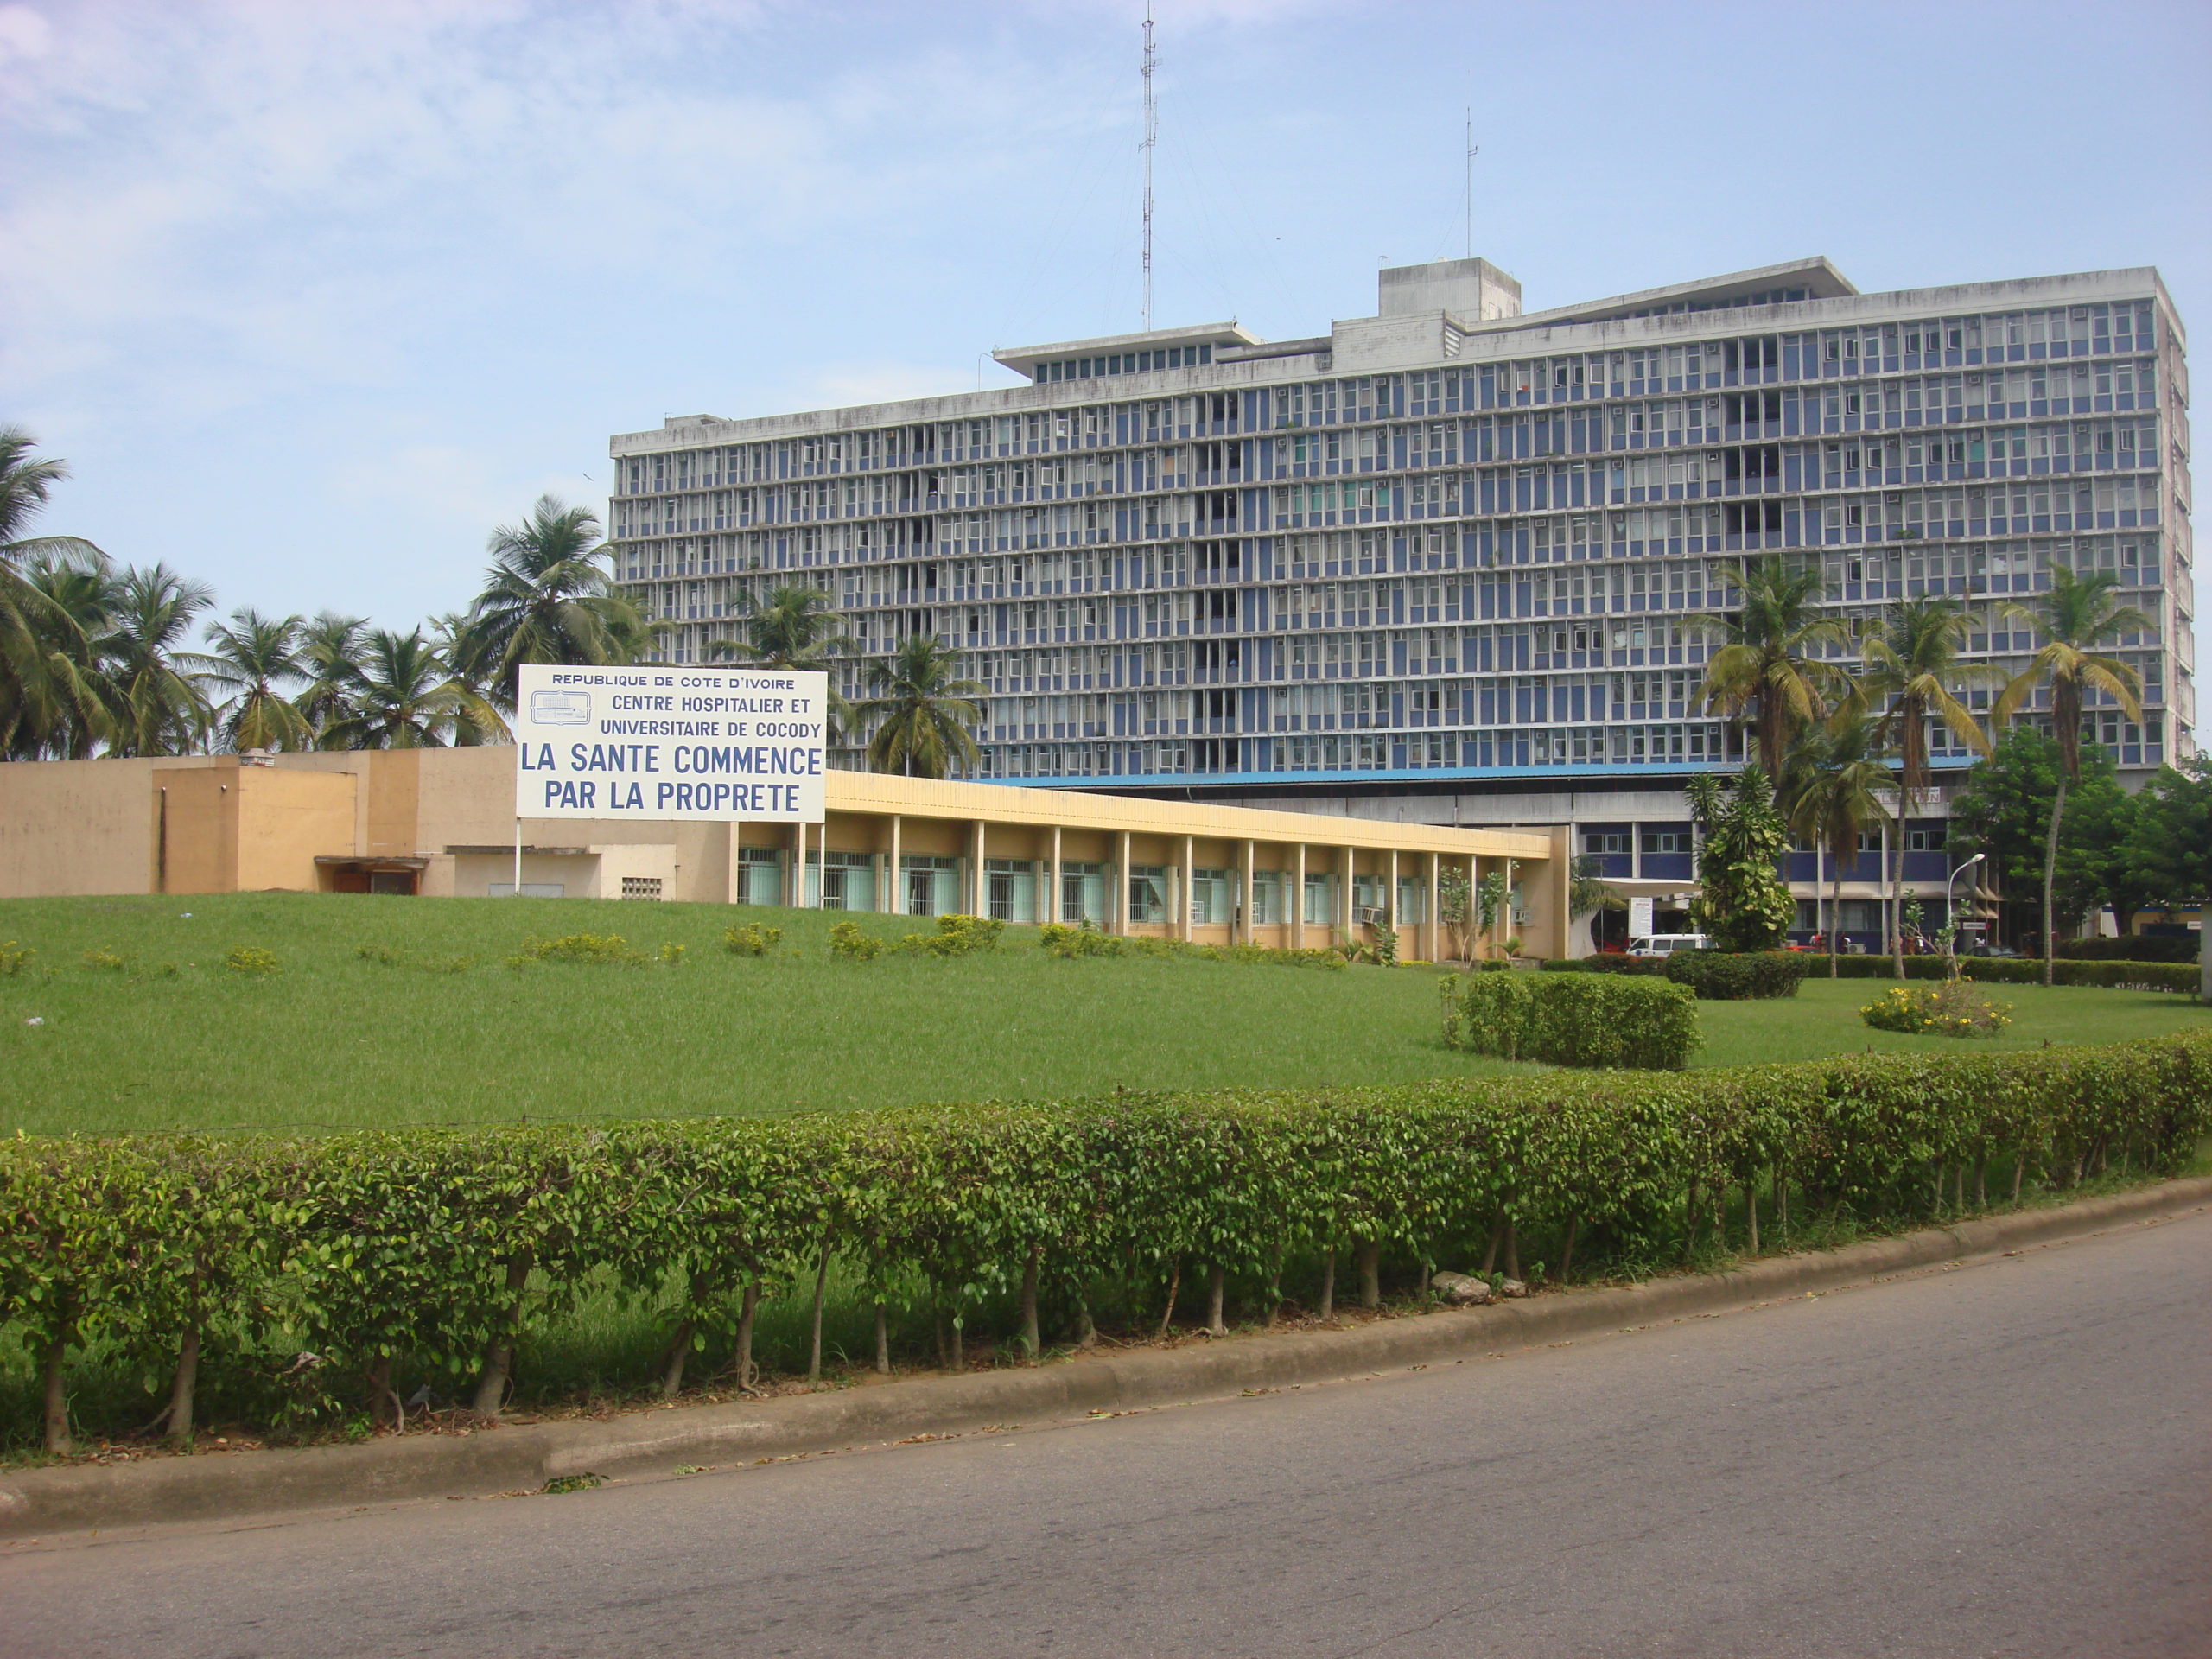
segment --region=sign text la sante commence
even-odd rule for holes
[[[818,671],[675,666],[593,668],[527,665],[520,669],[513,730],[517,749],[516,816],[529,818],[823,822],[827,675]]]

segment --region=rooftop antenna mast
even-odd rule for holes
[[[1149,3],[1143,27],[1143,48],[1141,71],[1142,89],[1143,136],[1141,146],[1143,169],[1141,226],[1142,328],[1148,333],[1153,327],[1153,304],[1154,153],[1157,137],[1157,118],[1154,77],[1157,62],[1154,41],[1154,22]]]
[[[1475,159],[1478,152],[1472,136],[1471,106],[1466,111],[1464,200],[1466,246],[1466,257],[1474,258],[1474,245],[1472,199],[1472,185]]]

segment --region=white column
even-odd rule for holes
[[[1174,936],[1188,943],[1195,938],[1192,918],[1195,893],[1194,859],[1194,837],[1187,835],[1182,838],[1181,868],[1179,873],[1181,891],[1178,910],[1179,925]]]
[[[1256,854],[1256,842],[1248,839],[1243,843],[1242,861],[1239,875],[1238,910],[1241,923],[1236,936],[1237,943],[1249,944],[1255,942],[1253,917]]]
[[[970,913],[981,917],[988,912],[988,880],[985,870],[986,824],[981,820],[973,823],[971,829]]]
[[[1295,846],[1293,874],[1293,891],[1290,896],[1290,942],[1293,948],[1302,950],[1305,946],[1304,896],[1307,873],[1307,847],[1302,842]]]
[[[1355,941],[1355,903],[1356,849],[1346,847],[1340,849],[1341,893],[1338,908],[1344,943],[1351,944]]]
[[[1423,958],[1431,962],[1441,962],[1440,878],[1440,855],[1433,852],[1427,855],[1427,862],[1423,938]]]
[[[742,902],[744,893],[741,821],[731,821],[727,826],[728,868],[726,880],[727,893],[726,902],[734,905]]]
[[[1388,925],[1395,931],[1400,928],[1398,880],[1398,855],[1395,849],[1390,849],[1388,853],[1384,874],[1385,888],[1383,909]]]
[[[891,915],[906,914],[901,849],[902,816],[894,813],[889,818],[889,886],[887,904],[880,907]]]
[[[792,824],[791,849],[793,852],[792,868],[785,884],[787,906],[791,907],[804,907],[806,841],[806,824],[801,820]]]
[[[1051,827],[1046,874],[1047,887],[1038,906],[1039,923],[1057,923],[1062,921],[1061,905],[1063,851],[1061,827],[1056,823]]]
[[[1116,849],[1117,864],[1108,878],[1115,893],[1108,907],[1109,931],[1117,934],[1128,934],[1130,931],[1129,912],[1130,868],[1132,855],[1132,835],[1127,830],[1118,833]]]

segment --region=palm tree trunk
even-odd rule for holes
[[[2056,938],[2055,907],[2055,874],[2063,816],[2067,793],[2068,779],[2062,766],[2057,784],[2047,837],[2043,886],[2043,927],[2044,937],[2043,984],[2050,987],[2053,982]]]
[[[1901,788],[1895,847],[1891,850],[1891,929],[1896,976],[1902,983],[1906,978],[1903,931],[1903,859],[1913,794],[1910,788]]]
[[[1838,961],[1840,925],[1840,898],[1842,861],[1837,857],[1831,859],[1829,871],[1831,892],[1831,922],[1827,940],[1830,967],[1830,978],[1840,977]]]

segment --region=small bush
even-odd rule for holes
[[[551,939],[527,938],[518,956],[509,958],[510,965],[516,966],[538,962],[597,965],[637,966],[650,959],[632,948],[622,936],[576,933]]]
[[[779,949],[783,935],[783,929],[750,923],[741,925],[733,925],[725,931],[721,940],[725,950],[734,955],[757,957],[767,956]]]
[[[687,948],[683,944],[664,942],[657,952],[657,959],[662,965],[672,967],[680,965],[684,957]]]
[[[1478,1053],[1570,1066],[1658,1070],[1683,1070],[1700,1043],[1694,995],[1681,985],[1586,974],[1557,975],[1478,972],[1442,981],[1446,1044]]]
[[[891,948],[896,950],[944,957],[994,951],[999,948],[1005,925],[1002,921],[967,914],[956,913],[939,916],[935,934],[906,934]]]
[[[829,931],[829,940],[833,958],[852,961],[873,961],[887,949],[886,941],[864,931],[855,922],[842,920],[832,925]]]
[[[264,948],[236,944],[226,951],[222,960],[224,968],[232,972],[249,976],[272,976],[280,971],[280,960],[274,952]]]
[[[1959,1038],[1993,1035],[2011,1024],[2008,1006],[1995,1004],[1967,980],[1948,980],[1925,988],[1897,986],[1860,1010],[1863,1021],[1873,1028],[1917,1034],[1938,1034]]]
[[[2198,964],[2202,943],[2196,934],[2182,935],[2140,935],[2060,941],[2056,951],[2061,961],[2117,962]]]
[[[2055,985],[2153,990],[2193,995],[2198,988],[2200,969],[2193,964],[2126,962],[2076,962],[2062,959],[2053,964]],[[1961,957],[1959,965],[1967,976],[1987,983],[2042,983],[2044,963],[2038,959]],[[1893,959],[1887,956],[1840,956],[1836,960],[1840,978],[1890,979],[1895,977]],[[1909,980],[1936,981],[1949,978],[1948,963],[1940,956],[1907,957],[1906,976]],[[1826,959],[1814,955],[1812,973],[1827,974]]]
[[[81,960],[86,968],[99,971],[120,973],[128,971],[131,965],[131,957],[101,947],[83,951]]]
[[[15,941],[0,942],[0,976],[18,976],[23,973],[29,961],[36,953],[35,949],[18,946]]]
[[[1667,958],[1653,957],[1633,957],[1618,953],[1595,953],[1581,959],[1581,967],[1590,971],[1633,976],[1663,976]]]
[[[1334,948],[1281,949],[1255,944],[1199,944],[1148,936],[1118,936],[1103,933],[1087,921],[1079,926],[1049,923],[1041,929],[1040,947],[1049,954],[1066,959],[1137,956],[1160,957],[1193,957],[1207,960],[1342,970],[1351,958]]]
[[[1789,951],[1732,952],[1695,950],[1675,952],[1665,959],[1665,977],[1672,982],[1688,986],[1700,1000],[1762,1000],[1795,997],[1811,965],[1808,957]]]

